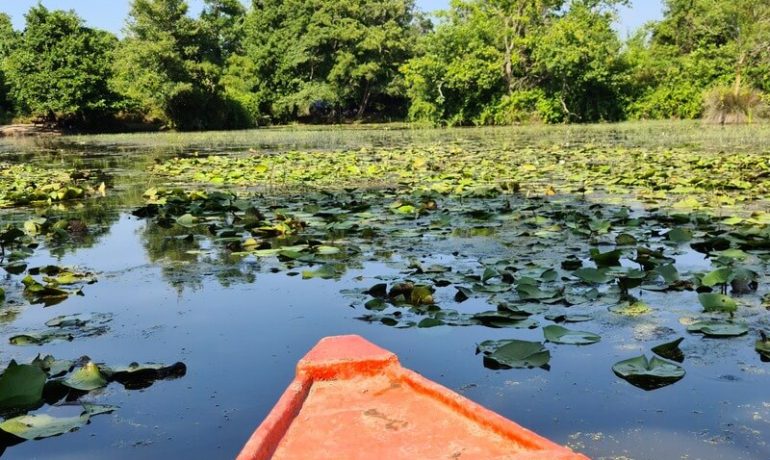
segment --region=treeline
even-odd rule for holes
[[[770,92],[770,3],[765,0],[666,0],[663,20],[648,24],[624,42],[612,27],[617,7],[626,0],[453,0],[450,9],[431,18],[416,10],[412,0],[254,0],[248,9],[239,0],[207,0],[199,18],[190,17],[186,0],[133,0],[122,40],[108,32],[89,28],[74,12],[52,11],[40,5],[30,8],[23,31],[14,31],[8,16],[0,13],[0,120],[24,119],[99,129],[109,124],[134,122],[184,130],[242,128],[295,121],[318,122],[410,120],[445,125],[582,122],[705,117],[720,123],[749,121],[762,115]]]

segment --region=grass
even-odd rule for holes
[[[582,144],[650,148],[689,148],[706,151],[740,150],[752,152],[766,151],[770,141],[770,123],[758,123],[747,126],[716,126],[698,121],[642,121],[613,124],[569,125],[533,125],[502,127],[462,128],[419,128],[401,123],[390,124],[329,126],[295,125],[238,131],[182,133],[173,132],[70,136],[54,139],[43,138],[21,141],[39,144],[87,144],[118,148],[144,148],[148,147],[209,150],[214,149],[236,150],[240,149],[273,150],[312,149],[322,150],[355,148],[374,146],[396,146],[443,144],[485,144],[501,146],[545,146]],[[6,140],[1,142],[6,144],[20,141]]]

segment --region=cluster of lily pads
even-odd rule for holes
[[[44,169],[37,165],[0,163],[0,208],[29,205],[36,206],[44,206],[52,203],[98,196],[104,196],[109,178],[99,170],[74,170]]]
[[[757,210],[726,217],[696,210],[705,203],[724,205],[754,200],[767,194],[766,161],[753,170],[747,166],[761,159],[753,155],[712,155],[695,158],[687,151],[621,152],[584,147],[568,150],[520,150],[500,152],[424,149],[304,153],[175,159],[152,167],[155,174],[214,186],[241,186],[241,193],[150,189],[147,206],[136,211],[139,216],[153,216],[157,225],[184,227],[188,240],[206,239],[214,243],[208,251],[222,250],[241,259],[275,260],[269,271],[340,280],[352,263],[384,258],[402,266],[402,275],[366,289],[344,291],[366,311],[358,319],[394,327],[478,326],[533,329],[540,327],[539,318],[554,323],[543,327],[545,342],[587,345],[600,340],[596,333],[565,328],[560,323],[597,321],[600,310],[622,317],[643,316],[658,308],[641,301],[644,293],[692,292],[693,304],[702,306],[685,331],[713,338],[728,338],[747,334],[752,328],[748,321],[766,309],[767,264],[770,259],[770,214]],[[477,348],[488,368],[547,367],[551,355],[545,343],[511,340],[481,342]],[[684,369],[667,355],[650,358],[643,355],[616,363],[615,374],[644,389],[657,389],[684,377]],[[668,201],[672,206],[651,210],[608,203],[606,192]],[[466,254],[458,249],[466,236],[492,237],[503,249]],[[454,259],[444,264],[431,263],[433,249],[446,240]],[[701,267],[682,269],[679,257],[700,253]],[[480,299],[488,309],[472,310],[461,305],[470,298]],[[768,342],[764,337],[755,344],[760,356],[767,356]],[[573,190],[578,194],[560,194],[557,190]]]
[[[507,190],[522,190],[535,193],[563,191],[582,194],[600,191],[617,198],[633,195],[643,202],[662,202],[684,209],[712,206],[726,206],[767,198],[770,193],[770,164],[762,153],[742,153],[738,154],[706,153],[693,154],[689,149],[661,149],[657,150],[580,145],[569,146],[504,148],[441,146],[415,147],[403,149],[380,148],[326,152],[282,152],[278,154],[253,152],[245,156],[197,156],[172,159],[155,165],[150,169],[153,174],[180,183],[206,183],[221,186],[259,187],[266,190],[301,186],[335,189],[373,184],[406,186],[410,189],[458,194],[482,187],[497,187]]]
[[[91,417],[117,410],[116,406],[98,404],[87,401],[89,395],[113,382],[119,383],[127,389],[142,389],[151,386],[156,380],[177,378],[185,375],[187,369],[183,363],[177,363],[171,366],[133,363],[125,367],[112,367],[92,362],[87,356],[74,361],[57,359],[49,355],[42,358],[39,354],[30,364],[20,364],[12,360],[0,376],[0,413],[5,418],[0,427],[4,435],[0,436],[0,447],[4,448],[23,441],[50,437],[76,430],[89,423]],[[45,405],[49,409],[41,411]]]
[[[148,388],[156,380],[177,378],[185,375],[187,369],[182,362],[171,365],[133,363],[124,367],[116,367],[93,363],[87,356],[73,361],[38,355],[30,364],[19,364],[13,359],[0,376],[0,453],[9,446],[28,440],[47,438],[76,430],[89,423],[92,417],[114,411],[118,407],[90,402],[95,393],[115,381],[128,390]],[[100,224],[90,225],[80,220],[61,217],[47,211],[18,225],[7,225],[0,233],[0,265],[7,275],[0,283],[0,317],[4,323],[14,317],[20,306],[39,304],[50,307],[65,301],[73,295],[83,295],[84,286],[97,282],[97,274],[86,270],[55,265],[30,266],[28,260],[42,244],[53,254],[58,246],[84,241],[83,235],[102,232]],[[20,332],[8,338],[11,346],[43,346],[54,341],[69,341],[102,335],[108,332],[112,315],[103,313],[77,314],[56,316],[45,322],[46,329]]]

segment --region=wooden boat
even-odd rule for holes
[[[522,460],[587,460],[587,458],[536,434],[503,417],[400,365],[396,355],[369,342],[358,335],[325,337],[298,363],[296,377],[266,418],[253,434],[238,456],[239,460],[289,459],[314,460],[435,459]]]

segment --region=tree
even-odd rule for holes
[[[573,2],[569,10],[562,16],[550,23],[536,40],[532,53],[533,68],[541,81],[540,85],[552,99],[559,102],[564,120],[584,122],[601,120],[610,121],[623,119],[622,78],[625,68],[620,56],[621,43],[612,27],[615,12],[605,4],[579,1]]]
[[[612,75],[618,68],[620,43],[610,26],[613,18],[613,6],[625,2],[618,0],[455,0],[434,33],[424,38],[420,55],[403,67],[411,100],[410,113],[411,118],[450,124],[468,124],[507,123],[536,119],[552,122],[568,119],[586,121],[602,119],[616,119],[621,116],[617,92]],[[599,107],[593,97],[610,97],[609,101]]]
[[[222,68],[230,56],[242,52],[243,24],[246,14],[246,10],[240,0],[204,0],[205,7],[201,15],[201,20],[204,31],[208,36],[209,41],[208,45],[209,59]]]
[[[188,6],[184,0],[133,0],[126,28],[126,37],[118,50],[114,64],[115,76],[113,87],[131,102],[131,109],[145,114],[148,119],[161,121],[171,127],[184,130],[238,127],[238,118],[232,115],[234,110],[224,96],[220,82],[221,70],[216,61],[220,51],[212,52],[211,39],[203,22],[187,16]]]
[[[18,35],[14,30],[9,16],[4,13],[0,13],[0,122],[4,121],[11,115],[12,109],[8,96],[9,88],[6,81],[5,72],[6,60],[16,45]]]
[[[768,91],[770,86],[770,4],[763,0],[738,0],[727,2],[708,0],[666,0],[663,20],[649,26],[645,33],[634,39],[628,48],[633,70],[631,81],[637,85],[632,92],[633,100],[629,107],[632,116],[650,118],[692,118],[700,116],[704,107],[704,93],[718,96],[725,95],[724,87],[732,87],[734,98],[741,99],[740,95],[754,96],[753,87]]]
[[[281,121],[309,115],[313,112],[339,119],[346,112],[359,118],[363,116],[372,101],[379,98],[398,98],[401,93],[399,67],[411,54],[415,30],[412,25],[413,13],[413,0],[257,0],[245,21],[244,57],[256,72],[245,80],[237,79],[239,88],[248,88],[251,94],[259,95],[261,109]],[[239,69],[231,67],[231,75],[239,73]],[[243,60],[238,58],[237,63],[242,66]]]
[[[111,112],[116,99],[107,84],[110,77],[110,62],[117,39],[109,33],[88,28],[74,12],[50,11],[41,5],[30,8],[26,16],[26,28],[7,57],[4,67],[14,105],[19,112],[25,115],[43,118],[52,122],[84,122],[97,115]]]

